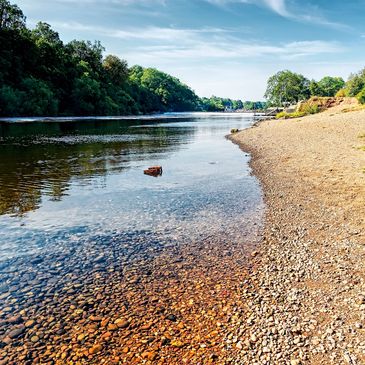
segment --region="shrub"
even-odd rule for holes
[[[300,112],[304,113],[305,115],[314,114],[318,113],[320,110],[320,108],[318,104],[312,104],[308,102],[303,104],[301,110],[300,108]]]
[[[357,95],[356,97],[361,104],[365,104],[365,86]]]
[[[284,111],[279,113],[274,117],[277,119],[288,119],[299,118],[305,116],[306,114],[302,112],[298,112],[298,111],[292,113],[288,113]]]
[[[338,91],[335,96],[336,97],[346,97],[348,93],[348,90],[345,88],[343,88],[339,90]]]

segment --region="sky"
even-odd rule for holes
[[[113,54],[127,60],[130,66],[137,64],[146,67],[154,67],[177,77],[192,88],[200,96],[218,96],[246,100],[263,100],[267,79],[278,71],[288,69],[302,74],[308,78],[318,80],[324,76],[341,76],[346,80],[351,72],[356,72],[365,66],[364,52],[365,48],[365,0],[319,0],[315,1],[301,0],[10,0],[21,8],[27,17],[27,25],[33,28],[38,21],[48,22],[65,43],[74,39],[85,40],[100,40],[106,50],[106,54]]]

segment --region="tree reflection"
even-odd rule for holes
[[[32,123],[20,124],[0,123],[0,214],[20,215],[38,208],[42,201],[42,197],[46,196],[56,201],[61,200],[68,192],[72,179],[83,180],[87,185],[92,177],[105,175],[109,173],[121,172],[130,167],[131,162],[144,160],[155,154],[159,155],[169,153],[179,148],[183,144],[188,142],[195,130],[194,128],[155,127],[147,126],[141,126],[142,122],[134,121],[99,121],[94,121],[51,123]]]

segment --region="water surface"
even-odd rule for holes
[[[213,236],[245,241],[247,228],[260,223],[262,211],[262,200],[260,188],[255,178],[250,175],[249,158],[239,148],[224,137],[231,128],[246,128],[254,121],[252,115],[242,114],[185,114],[143,118],[125,119],[111,118],[107,119],[77,120],[20,123],[11,121],[0,123],[0,261],[48,253],[98,242],[102,244],[114,239],[121,239],[126,245],[126,249],[137,246],[145,250],[151,245],[164,246],[190,242]],[[157,178],[144,175],[143,170],[152,165],[163,165],[163,175]]]

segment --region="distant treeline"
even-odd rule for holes
[[[227,109],[241,109],[242,103],[214,97],[210,99],[200,99],[191,89],[176,78],[155,69],[136,66],[129,68],[127,62],[113,55],[103,56],[105,50],[99,42],[73,40],[65,45],[48,23],[40,22],[33,30],[26,28],[26,19],[21,9],[6,0],[0,0],[0,116],[8,116],[105,115],[122,115],[172,111],[221,111]]]
[[[289,104],[294,104],[302,100],[306,100],[312,97],[356,97],[361,103],[365,103],[365,68],[357,73],[351,74],[346,82],[340,77],[325,76],[320,81],[310,80],[303,75],[286,70],[280,71],[269,78],[265,95],[270,105],[275,106],[286,106]]]
[[[200,106],[202,110],[207,111],[231,111],[244,110],[242,111],[262,110],[266,109],[268,103],[257,101],[259,102],[249,101],[234,100],[227,98],[222,98],[213,96],[210,98],[204,98],[206,97],[200,99]]]

